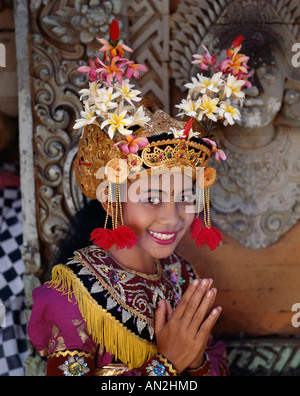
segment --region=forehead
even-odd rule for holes
[[[158,189],[164,192],[174,192],[180,190],[180,191],[190,189],[192,189],[194,184],[192,177],[181,173],[172,172],[168,172],[158,175],[149,175],[146,177],[140,178],[132,184],[144,191],[153,190]]]

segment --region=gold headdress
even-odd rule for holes
[[[222,73],[218,73],[211,89],[208,83],[205,88],[200,85],[207,82],[200,79],[199,83],[195,81],[188,98],[179,105],[182,115],[191,117],[188,122],[177,121],[162,111],[155,111],[145,103],[137,105],[143,99],[139,97],[140,91],[134,90],[130,82],[132,76],[138,77],[138,72],[147,70],[145,66],[136,64],[124,58],[124,51],[133,51],[120,40],[118,23],[115,19],[110,26],[111,40],[98,39],[103,45],[99,52],[105,52],[105,63],[96,56],[96,61],[90,60],[90,66],[82,66],[78,70],[89,75],[90,87],[81,91],[85,109],[81,114],[84,118],[76,120],[75,128],[84,128],[79,143],[78,153],[75,163],[75,171],[78,184],[82,192],[90,199],[99,199],[97,192],[99,186],[106,182],[108,189],[108,202],[107,215],[104,229],[97,229],[91,235],[96,244],[106,249],[115,244],[120,248],[131,248],[137,241],[137,237],[129,227],[124,226],[120,193],[120,184],[124,183],[134,175],[156,174],[167,168],[182,172],[188,170],[191,177],[197,180],[202,190],[202,199],[204,210],[204,227],[199,218],[201,204],[199,196],[197,217],[192,228],[192,238],[196,238],[197,244],[203,246],[206,242],[213,250],[222,238],[220,233],[211,225],[209,213],[209,187],[215,182],[216,174],[214,168],[207,168],[207,162],[213,152],[226,160],[225,154],[216,148],[216,144],[209,139],[213,121],[216,116],[216,110],[212,108],[212,104],[216,107],[219,102],[218,120],[231,122],[234,114],[228,103],[206,95],[200,100],[197,96],[204,88],[213,92],[222,91],[216,88],[223,84],[224,98],[228,97],[229,81],[225,84],[221,77]],[[193,124],[200,121],[206,132],[205,137],[201,139],[198,132],[193,132]],[[239,92],[243,83],[237,84],[234,77],[232,91]],[[112,216],[112,230],[107,228],[109,216]],[[113,186],[115,186],[115,198],[113,192]]]
[[[141,148],[135,153],[126,153],[122,151],[119,146],[103,132],[99,126],[93,125],[86,126],[81,137],[79,142],[78,153],[75,163],[75,171],[78,184],[82,192],[90,199],[96,199],[98,185],[108,179],[113,182],[117,181],[121,183],[125,182],[130,174],[145,171],[151,171],[151,174],[159,173],[162,167],[173,168],[179,168],[182,172],[186,168],[191,171],[191,175],[195,180],[197,169],[205,168],[212,152],[208,144],[200,139],[183,139],[173,136],[184,131],[185,124],[177,121],[164,112],[159,110],[152,114],[146,110],[149,117],[149,121],[148,125],[140,129],[132,135],[136,139],[143,137],[148,139],[148,143],[145,147]],[[206,186],[213,183],[215,178],[211,176],[215,173],[211,170],[207,173],[209,180],[206,180]],[[159,137],[159,140],[155,139],[151,142],[152,137]]]

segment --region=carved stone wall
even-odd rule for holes
[[[75,118],[79,118],[81,104],[78,99],[78,91],[87,84],[86,78],[75,70],[87,59],[85,58],[100,48],[95,39],[100,34],[107,35],[110,22],[115,17],[123,14],[123,34],[129,29],[130,43],[136,51],[135,55],[136,61],[149,65],[149,72],[138,83],[144,95],[149,95],[160,107],[169,108],[168,59],[168,26],[169,4],[168,0],[144,2],[135,1],[123,2],[119,0],[105,1],[55,1],[43,2],[31,0],[29,9],[30,27],[29,55],[32,60],[31,67],[31,78],[34,126],[33,139],[35,158],[34,164],[37,196],[37,221],[43,254],[55,247],[55,243],[63,236],[69,219],[82,204],[83,198],[76,188],[72,164],[79,132],[72,129]],[[48,267],[50,258],[49,254],[45,254],[43,266]]]
[[[127,10],[129,29],[130,42],[135,52],[134,56],[137,62],[144,64],[148,67],[148,72],[141,79],[139,83],[143,96],[148,96],[153,100],[157,107],[168,112],[170,111],[169,53],[169,40],[170,32],[169,28],[170,12],[170,0],[129,0],[127,3]]]
[[[24,245],[23,258],[26,268],[26,274],[24,278],[28,310],[32,305],[32,290],[44,281],[58,241],[63,238],[70,218],[83,205],[84,199],[76,185],[73,169],[73,163],[80,131],[71,128],[82,109],[78,91],[87,85],[87,79],[75,70],[100,47],[95,37],[108,37],[109,24],[113,18],[121,17],[121,34],[126,37],[126,42],[134,48],[136,61],[148,65],[149,71],[137,84],[144,94],[151,97],[159,108],[169,109],[169,87],[168,68],[169,46],[169,0],[153,1],[89,0],[46,1],[34,0],[26,1],[20,0],[15,2],[15,13],[17,43],[19,102],[21,169],[24,221]],[[38,370],[36,365],[43,364],[33,357],[28,360],[27,370],[29,374]]]
[[[292,45],[300,39],[300,15],[298,3],[290,0],[279,2],[274,0],[262,1],[247,0],[241,1],[230,0],[206,1],[182,0],[172,18],[172,43],[171,58],[172,74],[179,89],[185,91],[184,83],[201,71],[190,64],[193,53],[204,53],[201,44],[207,45],[211,52],[219,55],[223,49],[228,47],[236,36],[242,33],[245,37],[244,44],[251,54],[251,65],[254,72],[254,87],[246,92],[245,106],[241,110],[244,121],[238,128],[227,128],[215,133],[217,141],[227,153],[228,161],[222,165],[215,162],[219,177],[213,189],[212,200],[215,211],[214,221],[223,230],[248,247],[256,249],[268,246],[275,242],[300,219],[299,202],[299,160],[298,150],[292,149],[299,146],[298,131],[300,124],[299,117],[295,116],[299,103],[300,81],[300,70],[292,66]],[[271,74],[266,75],[267,63],[271,68],[271,61],[275,64]],[[291,97],[290,85],[293,85],[294,104],[287,100]],[[254,91],[258,86],[260,90]],[[281,119],[276,119],[281,114]]]
[[[205,44],[212,54],[218,54],[231,43],[236,35],[243,34],[245,51],[250,51],[253,75],[253,90],[245,90],[246,98],[242,114],[244,121],[234,128],[224,128],[216,132],[214,137],[229,159],[223,164],[213,163],[217,170],[218,178],[212,189],[213,221],[224,233],[224,244],[215,252],[195,248],[187,238],[180,252],[197,265],[199,272],[202,276],[212,276],[219,291],[218,303],[224,307],[222,319],[218,325],[218,334],[230,335],[242,333],[254,336],[275,334],[286,335],[298,335],[300,330],[291,325],[291,306],[299,300],[300,268],[298,241],[300,237],[299,186],[300,179],[299,166],[299,115],[300,69],[292,65],[292,45],[300,40],[300,11],[298,1],[215,0],[181,0],[171,19],[171,71],[176,83],[175,96],[179,98],[186,96],[182,85],[200,70],[189,66],[189,62],[193,53],[204,53],[201,44]]]
[[[79,133],[71,128],[81,109],[78,92],[87,82],[76,70],[98,46],[94,37],[107,34],[109,22],[115,17],[121,16],[122,34],[129,38],[128,44],[134,49],[136,61],[147,65],[149,70],[139,80],[138,85],[144,95],[149,95],[158,107],[175,114],[174,107],[184,95],[183,86],[197,70],[191,67],[192,54],[200,51],[202,42],[212,51],[225,47],[231,39],[244,25],[244,16],[249,14],[248,27],[260,32],[262,25],[269,31],[273,28],[275,38],[280,36],[282,48],[291,48],[291,42],[299,41],[300,8],[297,1],[289,0],[246,0],[235,2],[231,0],[41,0],[15,0],[15,13],[17,42],[20,139],[24,222],[24,259],[27,270],[25,281],[29,309],[32,303],[31,292],[43,280],[57,242],[64,234],[69,218],[83,204],[83,198],[77,189],[72,168]],[[249,139],[237,132],[229,136],[226,130],[219,131],[218,141],[230,155],[225,168],[219,167],[218,172],[220,176],[213,192],[214,220],[225,233],[224,245],[215,252],[197,248],[187,237],[179,251],[197,266],[200,275],[214,278],[215,284],[219,291],[217,303],[223,306],[222,320],[218,324],[216,334],[223,336],[245,333],[254,336],[279,335],[297,335],[299,331],[291,326],[291,307],[299,298],[300,261],[299,184],[298,128],[299,124],[299,71],[291,67],[287,53],[280,49],[280,55],[275,54],[280,63],[285,93],[280,111],[273,120],[278,131],[254,153],[252,147],[245,147]],[[37,372],[37,359],[28,362],[28,373]],[[256,24],[252,24],[251,15],[257,17]]]

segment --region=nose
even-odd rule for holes
[[[170,202],[166,202],[162,205],[160,215],[159,221],[162,226],[163,224],[166,228],[165,232],[166,231],[173,231],[178,230],[183,220],[181,218],[177,203],[172,200]]]
[[[259,96],[259,90],[254,84],[251,88],[247,87],[245,87],[244,92],[246,96],[251,97],[255,97]]]

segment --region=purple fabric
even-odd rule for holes
[[[74,297],[69,301],[67,296],[54,289],[49,288],[46,284],[34,290],[33,294],[34,302],[31,318],[28,327],[28,334],[34,347],[39,351],[42,356],[47,356],[56,352],[68,350],[78,350],[93,354],[95,358],[97,368],[101,368],[113,362],[113,357],[93,341],[91,335],[87,334],[86,326]],[[226,359],[226,352],[225,345],[221,342],[214,343],[212,336],[206,351],[206,353],[212,364],[211,376],[228,375],[228,367]],[[138,370],[133,370],[126,373],[129,377],[139,375]]]

